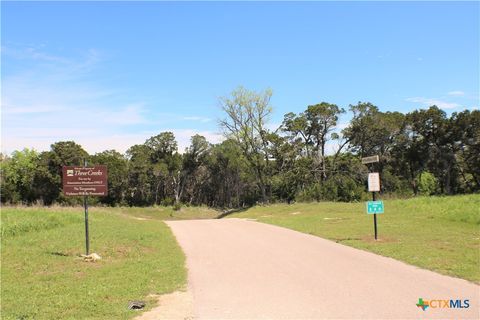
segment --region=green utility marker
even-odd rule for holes
[[[366,203],[367,207],[367,214],[379,214],[384,213],[384,206],[383,201],[369,201]]]

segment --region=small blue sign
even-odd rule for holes
[[[366,203],[367,207],[367,214],[379,214],[384,213],[384,206],[383,201],[369,201]]]

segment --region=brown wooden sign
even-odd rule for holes
[[[108,175],[107,170],[107,166],[103,165],[96,166],[83,167],[71,166],[63,166],[62,170],[63,192],[65,196],[106,196],[108,192],[107,177]]]
[[[378,155],[374,155],[374,156],[365,157],[361,159],[362,164],[367,164],[372,163],[379,162],[379,157]]]

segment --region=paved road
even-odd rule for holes
[[[345,246],[317,237],[270,225],[238,219],[173,221],[168,223],[186,254],[189,273],[189,287],[193,294],[194,319],[416,319],[461,319],[479,319],[479,286],[466,281],[441,275],[414,267],[395,260]],[[425,300],[436,299],[470,299],[469,309],[439,309],[429,308],[425,311],[415,305],[420,297]]]

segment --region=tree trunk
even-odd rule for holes
[[[322,164],[322,181],[325,181],[326,179],[326,171],[325,154],[325,141],[323,141],[321,147],[321,154],[322,160],[321,158]]]
[[[413,168],[412,170],[412,165],[410,162],[410,173],[412,181],[411,185],[413,190],[414,196],[417,196],[418,192],[418,188],[416,184],[415,175]]]

